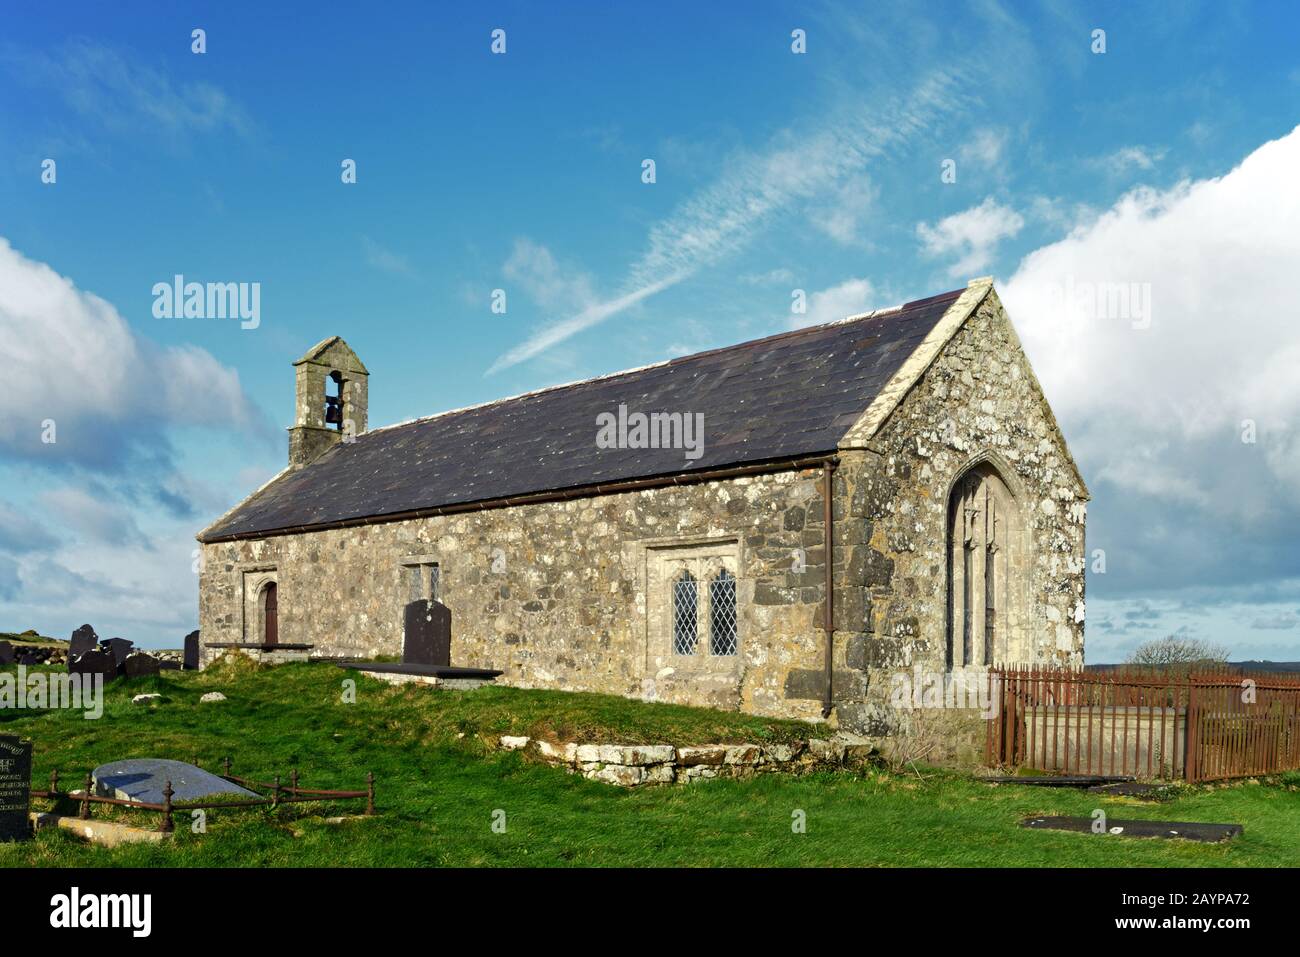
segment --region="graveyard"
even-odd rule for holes
[[[630,744],[756,743],[773,748],[809,737],[806,723],[598,695],[484,685],[470,689],[391,683],[323,661],[267,667],[233,655],[199,671],[167,669],[137,677],[120,677],[105,686],[102,717],[92,721],[71,710],[0,712],[0,735],[31,743],[30,788],[41,791],[57,769],[66,791],[91,769],[139,758],[182,762],[219,775],[229,759],[233,776],[331,790],[354,788],[373,773],[375,814],[364,814],[364,801],[313,800],[209,811],[199,833],[179,799],[168,839],[103,847],[62,828],[41,828],[30,839],[0,842],[0,867],[701,866],[1279,866],[1300,858],[1300,775],[1171,790],[1169,799],[1154,803],[1069,789],[990,785],[962,772],[880,761],[795,774],[768,773],[625,789],[548,765],[530,749],[502,750],[501,737]],[[1223,843],[1146,839],[1126,840],[1020,826],[1027,817],[1088,816],[1099,806],[1114,818],[1243,822],[1244,832]],[[154,829],[158,815],[126,807],[95,806],[93,820]],[[32,811],[47,811],[49,802],[33,797]],[[63,671],[51,665],[31,665],[30,672]]]

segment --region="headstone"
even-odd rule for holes
[[[17,654],[17,663],[26,666],[30,666],[41,663],[39,657],[33,649],[20,649]]]
[[[102,674],[105,685],[117,678],[117,666],[115,658],[109,651],[96,649],[87,652],[70,662],[69,669],[70,673],[86,675]]]
[[[0,641],[0,666],[12,664],[15,662],[15,657],[12,644],[7,641]]]
[[[422,599],[409,603],[405,610],[405,634],[403,652],[403,663],[410,664],[450,666],[451,613],[448,607],[435,600]]]
[[[133,642],[119,637],[115,637],[106,642],[107,647],[113,655],[120,672],[126,660],[132,652]]]
[[[184,643],[184,660],[183,664],[184,670],[199,670],[199,630],[195,630],[185,636]]]
[[[192,801],[216,795],[257,798],[258,794],[185,762],[163,759],[129,759],[99,766],[93,772],[96,793],[103,796],[149,803],[164,803],[163,791],[167,782],[171,782],[174,802]]]
[[[17,736],[0,735],[0,842],[29,839],[31,835],[29,820],[32,745],[30,741],[22,741]]]
[[[182,670],[182,666],[180,662],[172,660],[164,660],[159,661],[160,671],[169,670]]]
[[[129,678],[157,676],[161,671],[159,660],[143,652],[136,652],[127,657],[124,664],[125,677]]]
[[[69,642],[68,653],[69,661],[95,648],[100,640],[91,625],[84,624],[73,632]]]

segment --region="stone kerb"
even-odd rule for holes
[[[498,746],[504,750],[526,751],[549,763],[590,779],[625,787],[688,782],[721,777],[742,777],[765,772],[800,773],[820,767],[838,767],[865,762],[871,750],[820,739],[780,744],[714,744],[687,746],[657,745],[557,743],[520,736],[501,736]]]

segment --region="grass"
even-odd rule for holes
[[[330,826],[324,817],[359,813],[359,802],[209,812],[207,834],[193,834],[181,815],[173,843],[107,849],[85,844],[63,831],[42,831],[31,843],[0,845],[0,866],[815,866],[1290,866],[1300,859],[1300,777],[1180,790],[1174,800],[1154,805],[1071,790],[987,785],[955,772],[837,771],[794,777],[779,775],[625,791],[489,747],[499,734],[542,735],[562,740],[695,743],[788,740],[809,734],[808,725],[596,695],[490,688],[466,693],[392,687],[321,664],[258,670],[246,665],[118,682],[108,688],[103,719],[86,722],[79,712],[0,712],[0,733],[20,734],[35,741],[34,780],[39,788],[56,765],[69,785],[94,765],[129,757],[198,758],[207,768],[232,755],[235,773],[264,781],[298,766],[305,787],[362,788],[367,770],[376,774],[380,815]],[[1017,827],[1023,817],[1040,814],[1090,815],[1099,806],[1110,816],[1245,824],[1245,836],[1223,845],[1032,831]],[[357,678],[357,704],[341,704],[342,680]],[[131,706],[130,697],[147,691],[164,695],[157,706]],[[95,811],[153,826],[153,814]],[[226,703],[199,705],[198,696],[216,689],[227,694]],[[792,832],[797,811],[807,819],[806,834]],[[504,834],[491,826],[504,812]]]

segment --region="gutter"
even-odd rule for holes
[[[201,533],[196,539],[204,544],[256,539],[371,525],[523,505],[567,501],[580,498],[676,486],[686,486],[710,481],[819,467],[835,460],[834,455],[822,454],[693,472],[577,487],[565,490],[541,492],[410,510],[388,514],[238,533],[208,536]]]

